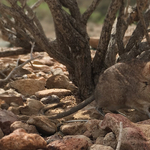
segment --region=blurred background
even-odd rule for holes
[[[102,0],[95,11],[94,12],[91,16],[88,22],[87,29],[89,36],[93,36],[98,37],[100,36],[101,29],[106,13],[108,8],[111,1],[112,0]],[[46,3],[43,2],[35,11],[37,16],[40,20],[46,34],[48,38],[53,39],[55,39],[55,32],[53,24],[53,19],[51,15],[50,11]],[[94,0],[77,0],[78,4],[79,4],[80,12],[83,13],[88,7],[92,2]],[[27,0],[27,3],[31,6],[36,2],[38,1],[36,0]],[[136,0],[130,0],[130,5],[134,5],[136,2]],[[4,4],[8,5],[6,1],[7,0],[1,0],[1,2],[6,3]],[[67,8],[66,11],[68,11]]]

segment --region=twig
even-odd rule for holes
[[[32,54],[35,46],[35,42],[34,42],[32,43],[31,44],[31,48],[30,57],[33,58],[33,55]]]
[[[120,150],[121,144],[122,134],[123,126],[121,121],[120,123],[120,127],[119,134],[118,141],[117,145],[116,150]]]
[[[30,57],[33,58],[33,55],[32,54],[35,46],[35,42],[34,42],[32,43],[31,44],[31,48]],[[30,63],[33,69],[33,67],[34,67],[31,61]]]
[[[31,52],[30,57],[31,55],[31,58],[23,63],[19,65],[19,58],[17,61],[16,66],[9,74],[5,79],[0,79],[0,84],[1,84],[8,81],[9,79],[10,81],[10,79],[14,73],[18,71],[20,69],[26,64],[29,62],[31,63],[31,61],[41,57],[42,56],[38,56],[34,58],[33,57],[32,55],[35,44],[36,43],[32,43]]]
[[[34,10],[38,7],[41,6],[39,5],[45,1],[43,0],[39,0],[31,6],[31,9]]]
[[[32,58],[26,61],[18,66],[15,67],[9,74],[5,79],[0,79],[0,84],[8,81],[12,76],[12,75],[25,65],[31,61],[35,60],[36,59],[42,57],[40,56],[36,56],[38,57]]]
[[[91,4],[87,10],[83,13],[82,18],[83,22],[86,24],[89,18],[98,5],[101,0],[93,0],[92,4]]]
[[[145,37],[146,35],[146,39],[150,47],[150,39],[148,34],[147,29],[143,15],[142,16],[142,11],[140,7],[140,2],[141,1],[137,0],[137,8],[139,17],[143,26]]]

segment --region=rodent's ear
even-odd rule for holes
[[[143,75],[149,77],[150,77],[150,62],[147,62],[143,70]]]

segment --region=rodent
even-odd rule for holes
[[[74,113],[81,109],[90,103],[95,99],[97,109],[101,111],[102,115],[103,114],[102,109],[104,108],[109,110],[113,112],[117,111],[119,109],[125,109],[130,108],[135,109],[141,112],[147,114],[150,118],[150,111],[149,113],[150,103],[150,62],[146,62],[139,60],[132,60],[134,61],[126,62],[120,62],[110,67],[103,72],[100,76],[94,92],[91,96],[82,102],[78,105],[65,112],[55,115],[57,116],[51,116],[47,118],[54,119],[59,119]]]

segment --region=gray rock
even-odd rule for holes
[[[56,95],[49,95],[51,96],[44,97],[40,100],[43,104],[47,104],[58,103],[60,102],[60,98]]]

